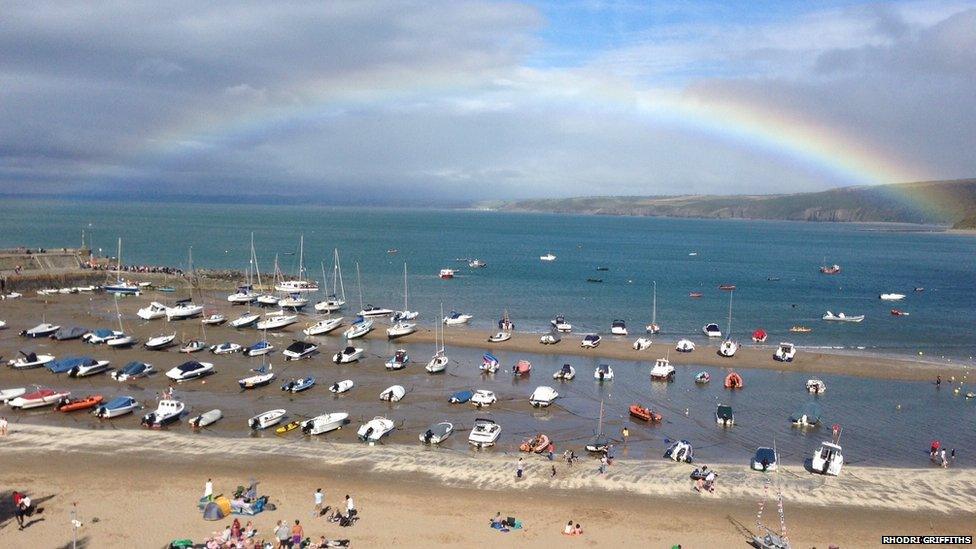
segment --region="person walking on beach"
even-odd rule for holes
[[[21,505],[21,502],[24,496],[18,491],[14,491],[12,496],[14,505],[16,522],[17,522],[20,530],[24,530],[24,512]]]
[[[354,504],[353,499],[347,494],[345,497],[345,501],[347,512],[347,516],[351,517],[356,515],[357,511]]]
[[[274,530],[275,537],[278,541],[277,549],[284,549],[288,547],[289,541],[289,529],[286,524],[279,520]]]
[[[945,448],[941,449],[940,456],[942,468],[946,468],[948,467],[948,463],[947,456]]]
[[[209,501],[213,499],[213,486],[212,479],[208,478],[205,484],[205,488],[203,497]]]
[[[552,465],[551,468],[551,478],[554,478],[556,475],[556,469],[554,465]]]
[[[313,516],[322,516],[323,507],[324,495],[321,488],[318,488],[314,494],[314,505]]]
[[[0,436],[7,436],[8,432],[8,422],[6,418],[4,417],[0,417]]]
[[[523,479],[524,463],[523,458],[520,457],[518,460],[516,470],[516,475],[517,479]]]

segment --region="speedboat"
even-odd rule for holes
[[[733,357],[739,348],[739,344],[735,341],[730,338],[726,338],[721,344],[717,353],[721,356],[729,358]]]
[[[548,253],[539,257],[541,261],[551,262],[556,260],[556,256],[551,253]]]
[[[40,388],[32,392],[26,393],[9,401],[9,407],[16,409],[29,409],[52,405],[56,403],[62,399],[70,396],[70,391],[59,391],[48,388]]]
[[[397,349],[392,357],[385,364],[386,369],[391,370],[399,370],[405,368],[409,361],[409,357],[405,349]]]
[[[315,343],[296,340],[286,348],[282,353],[288,360],[296,360],[310,358],[313,354],[317,352],[318,347]]]
[[[884,293],[879,295],[879,299],[887,301],[898,301],[903,299],[906,297],[904,294],[894,293]]]
[[[715,414],[716,423],[725,427],[730,427],[734,425],[734,413],[732,407],[728,405],[721,404],[717,406]]]
[[[425,444],[439,444],[448,438],[454,432],[454,426],[451,422],[440,422],[430,426],[428,429],[419,435],[419,440]]]
[[[488,342],[497,343],[506,341],[512,338],[512,334],[508,332],[500,331],[488,337]]]
[[[83,335],[82,340],[95,345],[106,343],[111,340],[125,335],[123,332],[109,329],[98,329]]]
[[[145,320],[153,320],[166,317],[166,313],[167,307],[161,303],[153,301],[147,307],[141,308],[137,311],[137,316]]]
[[[354,387],[354,382],[348,379],[335,383],[329,387],[329,391],[335,394],[340,394],[344,393],[348,391]]]
[[[484,418],[479,418],[475,420],[474,425],[469,435],[468,443],[478,448],[493,446],[499,437],[502,428],[497,423],[490,419]]]
[[[548,386],[539,386],[531,393],[529,401],[533,407],[548,407],[559,395],[557,391],[553,388]]]
[[[333,355],[333,362],[337,364],[342,364],[356,362],[361,358],[364,352],[364,348],[359,348],[351,346],[346,346],[345,348]]]
[[[109,419],[121,416],[130,413],[141,405],[131,396],[118,396],[95,408],[92,413],[99,419]]]
[[[201,428],[206,427],[215,423],[223,417],[222,411],[219,409],[213,409],[193,417],[188,420],[189,427],[198,429]]]
[[[257,322],[256,327],[259,330],[279,330],[297,322],[297,315],[289,315],[283,314],[283,311],[276,311],[278,312],[268,313],[266,319]]]
[[[0,404],[7,404],[11,400],[26,394],[27,390],[26,388],[21,387],[17,388],[4,389],[0,390]]]
[[[552,332],[542,335],[540,338],[540,343],[546,345],[553,345],[558,343],[562,340],[558,332]]]
[[[841,471],[844,461],[841,445],[825,441],[821,445],[814,453],[811,464],[811,470],[818,472],[824,475],[838,476]]]
[[[189,354],[201,351],[208,348],[206,342],[199,340],[191,340],[184,343],[180,348],[180,352]]]
[[[911,313],[896,308],[892,308],[889,313],[893,316],[909,316],[910,314]]]
[[[437,350],[425,367],[426,371],[431,374],[440,373],[444,372],[449,363],[449,359],[442,348],[438,352]]]
[[[239,303],[246,304],[254,302],[258,296],[253,290],[253,286],[249,284],[247,285],[238,286],[238,287],[236,292],[227,296],[227,301],[235,304]]]
[[[275,379],[276,375],[272,370],[272,366],[268,365],[266,369],[263,365],[261,368],[253,369],[252,370],[255,374],[238,380],[238,384],[242,390],[252,389],[268,385]]]
[[[68,372],[69,377],[78,378],[90,376],[105,372],[109,369],[110,360],[96,360],[89,358],[71,368]]]
[[[480,408],[489,406],[497,402],[497,397],[493,391],[481,389],[475,391],[470,400],[475,406]]]
[[[250,357],[266,355],[274,350],[274,346],[269,342],[265,340],[261,340],[243,349],[243,355]]]
[[[210,352],[216,355],[229,354],[240,352],[243,350],[243,347],[239,344],[231,342],[225,342],[220,344],[214,345],[210,347]]]
[[[393,385],[384,390],[380,395],[380,401],[396,402],[400,401],[405,396],[406,392],[403,386],[399,385]]]
[[[523,376],[527,376],[531,373],[532,365],[530,361],[523,359],[519,359],[516,363],[512,368],[513,375],[517,377]]]
[[[650,372],[650,376],[652,380],[672,382],[675,376],[675,370],[674,366],[670,364],[668,358],[660,358],[656,360]]]
[[[675,349],[679,352],[689,353],[695,350],[695,344],[690,340],[686,339],[682,339],[677,342]]]
[[[223,324],[227,320],[224,314],[217,313],[211,313],[201,319],[201,323],[205,325],[218,325]]]
[[[449,398],[449,403],[455,404],[460,403],[464,403],[469,402],[474,394],[474,392],[469,390],[464,390],[453,393]]]
[[[774,360],[782,362],[792,362],[796,353],[796,348],[794,344],[787,342],[781,342],[774,354]]]
[[[666,451],[664,455],[665,459],[670,459],[677,462],[693,463],[693,447],[689,441],[685,440],[680,440],[671,444]]]
[[[710,374],[706,371],[702,371],[695,375],[695,383],[702,385],[706,384],[710,382],[711,378]]]
[[[468,263],[469,268],[483,268],[487,267],[487,263],[485,261],[475,258],[476,259],[471,259]]]
[[[601,337],[597,334],[587,334],[581,341],[581,348],[594,348],[598,347],[601,341]]]
[[[357,435],[361,442],[375,443],[395,428],[394,422],[388,418],[377,416],[371,420],[362,425],[357,431]]]
[[[349,413],[328,413],[313,417],[300,423],[300,427],[305,435],[317,435],[339,429],[348,422]]]
[[[492,374],[496,373],[499,367],[500,363],[499,359],[490,353],[484,353],[482,363],[480,369],[483,373]]]
[[[718,338],[722,337],[722,333],[720,329],[717,324],[713,323],[707,323],[702,329],[703,333],[707,336],[711,338]]]
[[[724,383],[724,387],[728,389],[741,389],[745,386],[741,375],[733,371],[728,374],[725,379]]]
[[[260,318],[259,314],[248,311],[241,315],[237,318],[230,322],[230,325],[235,328],[243,328],[251,325],[257,322]]]
[[[634,403],[629,408],[629,416],[642,420],[646,422],[658,422],[662,421],[663,417],[660,413],[655,412],[649,408],[636,403]]]
[[[358,312],[358,315],[366,318],[375,317],[388,316],[392,315],[394,311],[390,309],[381,307],[374,306],[367,304],[362,310]]]
[[[71,327],[62,327],[49,337],[57,341],[64,341],[78,339],[84,336],[88,331],[87,329],[77,326]],[[5,328],[5,323],[0,320],[0,329]]]
[[[173,368],[166,372],[166,377],[177,382],[182,382],[206,376],[214,373],[214,368],[213,363],[193,361],[189,361]]]
[[[151,364],[139,361],[132,361],[122,368],[114,371],[110,375],[115,381],[124,382],[139,378],[146,377],[155,370]]]
[[[619,320],[613,320],[611,324],[611,335],[629,335],[626,326],[625,321],[617,319]]]
[[[828,310],[822,317],[823,320],[828,321],[858,323],[863,321],[866,315],[856,315],[848,316],[843,312],[835,314]]]
[[[159,401],[156,409],[143,417],[140,424],[150,428],[160,428],[168,424],[178,421],[185,409],[185,404],[180,401],[172,399],[163,399]]]
[[[406,322],[403,320],[398,320],[386,330],[388,339],[393,339],[414,333],[417,329],[417,325],[414,323]]]
[[[374,328],[374,320],[359,316],[347,330],[342,334],[347,340],[359,338],[364,336]]]
[[[168,321],[180,320],[190,318],[201,315],[203,312],[203,306],[195,304],[189,299],[179,301],[172,307],[168,307],[165,312]]]
[[[636,340],[633,345],[634,350],[641,351],[650,348],[652,342],[650,338],[645,337],[641,337]]]
[[[612,381],[614,376],[612,368],[607,364],[600,364],[594,371],[594,379],[602,382],[605,381]]]
[[[450,279],[454,278],[455,274],[455,269],[444,268],[446,269],[441,269],[438,276],[442,279]]]
[[[281,387],[281,390],[293,393],[293,394],[304,391],[314,386],[316,381],[315,377],[309,376],[292,379]]]
[[[821,421],[821,408],[814,402],[807,402],[802,408],[790,416],[791,424],[796,427],[813,427],[819,425]]]
[[[309,300],[298,293],[292,293],[278,301],[278,307],[296,310],[302,309],[309,304]]]
[[[564,364],[561,369],[553,374],[553,379],[565,381],[570,381],[575,378],[576,373],[574,367],[569,364]]]
[[[564,315],[558,315],[552,319],[550,323],[553,329],[558,332],[563,333],[570,333],[572,329],[572,325],[566,321]]]
[[[815,394],[822,394],[826,391],[826,387],[825,383],[821,380],[817,379],[811,379],[806,382],[805,386],[808,392]]]
[[[756,451],[751,463],[751,468],[756,471],[769,472],[776,471],[778,467],[778,456],[773,448],[765,447],[759,447]]]
[[[450,326],[466,324],[469,320],[473,318],[473,315],[465,314],[460,313],[456,311],[452,311],[449,315],[443,318],[443,324]]]
[[[768,335],[766,331],[760,328],[753,332],[752,336],[752,340],[757,343],[764,343],[767,339]]]
[[[26,353],[20,350],[21,357],[19,358],[8,361],[8,365],[12,368],[17,369],[29,369],[42,367],[53,361],[56,358],[52,355],[43,354],[39,355],[33,352]]]
[[[322,319],[310,325],[303,330],[303,333],[308,336],[324,335],[336,329],[342,325],[343,317],[336,318]]]
[[[64,398],[56,403],[54,409],[63,413],[90,409],[95,407],[102,403],[105,398],[101,395],[90,395],[86,397],[76,398]]]
[[[155,336],[147,340],[144,344],[144,348],[151,350],[159,350],[164,349],[174,344],[176,335],[175,331],[174,333],[170,334]]]
[[[42,323],[30,329],[20,332],[20,336],[34,338],[50,336],[59,330],[61,326],[48,323]]]
[[[248,426],[253,430],[262,430],[280,423],[286,414],[286,409],[273,409],[257,415],[248,420]]]
[[[834,264],[830,266],[821,266],[819,271],[823,274],[832,275],[837,274],[841,272],[841,268],[838,264]]]

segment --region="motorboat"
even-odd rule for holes
[[[141,405],[132,396],[118,396],[96,407],[92,412],[98,419],[109,419],[125,415],[132,412]]]
[[[347,340],[359,338],[364,336],[374,328],[374,320],[359,316],[348,329],[342,334]]]
[[[493,343],[498,343],[510,340],[513,335],[509,332],[500,331],[488,337],[488,342]]]
[[[446,269],[441,269],[438,276],[442,279],[453,279],[455,275],[455,269],[444,268]]]
[[[551,262],[556,260],[556,256],[551,253],[548,253],[539,257],[540,261]]]
[[[167,320],[170,321],[192,318],[201,315],[203,312],[203,306],[195,304],[189,299],[187,299],[178,301],[173,307],[168,307],[165,312]]]
[[[82,338],[82,340],[88,343],[96,345],[106,343],[110,340],[124,335],[123,332],[109,329],[99,329],[86,333]]]
[[[395,428],[394,422],[387,418],[381,416],[377,416],[365,423],[357,430],[357,435],[361,442],[375,443]]]
[[[598,347],[601,341],[601,337],[597,334],[587,334],[581,341],[580,348],[594,348]]]
[[[545,334],[540,337],[540,343],[544,345],[553,345],[559,343],[561,340],[561,335],[557,332],[552,332]]]
[[[206,427],[215,423],[223,417],[222,411],[219,409],[213,409],[190,418],[188,421],[189,427],[198,429]]]
[[[288,360],[296,360],[309,358],[317,352],[318,347],[316,344],[309,342],[294,340],[282,353],[286,358]]]
[[[344,364],[358,361],[362,356],[364,352],[364,348],[359,348],[351,346],[346,346],[345,348],[333,355],[333,362],[337,364]]]
[[[202,351],[208,348],[206,342],[199,340],[191,340],[184,343],[180,348],[180,352],[189,354],[197,352]]]
[[[675,369],[673,365],[671,365],[668,358],[657,358],[650,372],[650,376],[652,380],[660,381],[673,382],[675,377]]]
[[[248,304],[252,303],[257,299],[258,295],[253,289],[251,284],[238,286],[236,292],[227,296],[227,301],[233,304]]]
[[[419,440],[425,444],[439,444],[448,438],[454,432],[454,426],[451,422],[440,422],[430,426],[429,428],[419,435]]]
[[[350,390],[354,387],[354,382],[348,379],[341,381],[335,383],[329,387],[329,391],[335,394],[341,394],[346,392]]]
[[[145,377],[149,376],[155,370],[151,364],[139,361],[131,361],[122,368],[114,371],[109,375],[118,382],[123,382]]]
[[[474,425],[469,435],[468,442],[477,448],[481,448],[493,446],[499,437],[502,428],[495,421],[485,418],[479,418],[475,420]]]
[[[60,391],[47,388],[40,388],[34,391],[29,392],[14,398],[8,402],[9,406],[14,409],[29,409],[53,405],[62,399],[70,396],[70,391]]]
[[[540,433],[532,437],[523,440],[523,441],[519,446],[519,450],[523,452],[536,453],[541,453],[545,452],[551,443],[549,436],[543,433]]]
[[[425,367],[426,371],[431,374],[440,373],[444,372],[449,363],[449,359],[445,354],[443,349],[438,349]]]
[[[890,310],[890,314],[893,316],[909,316],[910,314],[911,313],[895,308],[894,308]]]
[[[671,444],[666,451],[664,455],[665,458],[677,462],[681,462],[692,463],[694,458],[693,453],[693,447],[689,441],[685,440],[680,440]]]
[[[285,280],[275,285],[275,290],[284,293],[313,293],[318,291],[319,289],[318,285],[313,281],[309,280]]]
[[[303,331],[304,334],[308,336],[312,336],[328,334],[338,328],[342,325],[343,317],[338,317],[319,320],[316,322],[306,327]]]
[[[663,418],[661,414],[653,411],[649,408],[636,403],[630,405],[629,410],[629,416],[647,422],[661,422]]]
[[[278,301],[278,306],[284,309],[285,308],[295,310],[301,310],[309,304],[309,299],[303,296],[299,293],[292,293]]]
[[[64,413],[91,409],[102,403],[105,398],[101,395],[90,395],[86,397],[76,398],[64,398],[56,403],[54,409]]]
[[[247,311],[229,323],[232,328],[242,328],[250,326],[256,323],[261,318],[260,314],[249,312],[251,311]]]
[[[117,348],[123,348],[130,347],[138,341],[132,336],[118,331],[118,335],[106,341],[105,344],[110,347]]]
[[[866,315],[854,315],[848,316],[842,312],[835,314],[828,310],[822,317],[823,320],[828,321],[858,323],[862,322]]]
[[[483,268],[487,267],[487,263],[485,261],[475,258],[468,261],[468,267],[474,269],[479,268]]]
[[[282,385],[281,390],[292,393],[293,394],[301,392],[311,388],[316,383],[316,378],[311,376],[307,376],[300,378],[295,378]]]
[[[549,407],[555,399],[559,396],[558,392],[553,388],[548,386],[539,386],[531,393],[529,401],[533,407]]]
[[[617,319],[612,321],[611,326],[611,335],[629,335],[626,326],[625,321]]]
[[[719,355],[724,357],[729,358],[733,357],[738,350],[739,344],[735,341],[730,338],[726,338],[720,345],[718,352]]]
[[[405,396],[406,392],[404,387],[400,385],[393,385],[384,390],[380,395],[380,401],[396,402],[400,401]]]
[[[409,362],[409,357],[405,349],[397,349],[392,357],[385,364],[386,370],[399,370],[405,368]]]
[[[517,377],[530,375],[532,369],[532,365],[530,361],[523,359],[519,359],[516,363],[512,368],[513,375]]]
[[[65,341],[78,339],[84,336],[89,331],[85,328],[77,326],[70,327],[62,327],[49,337],[57,341]],[[5,323],[0,320],[0,328],[5,327]]]
[[[480,369],[483,373],[492,374],[496,373],[500,366],[500,360],[491,353],[484,353],[482,363]]]
[[[477,407],[487,407],[497,402],[497,396],[493,391],[481,389],[477,389],[471,397],[470,401]]]
[[[285,409],[275,409],[264,412],[253,417],[248,420],[248,426],[253,430],[261,430],[266,429],[280,423],[286,414],[287,413]]]
[[[473,315],[467,314],[463,314],[456,311],[451,311],[449,315],[443,318],[443,324],[449,326],[454,326],[458,325],[467,324],[469,320],[473,318]]]
[[[317,435],[339,429],[348,422],[349,413],[326,413],[301,422],[300,427],[305,435]]]
[[[275,295],[271,294],[264,294],[257,297],[256,301],[260,306],[267,307],[271,307],[278,306],[279,302],[281,298]]]
[[[86,377],[102,373],[109,369],[110,360],[97,360],[88,358],[74,366],[68,371],[68,377],[77,378]]]
[[[650,323],[646,327],[646,333],[653,335],[660,333],[660,326],[656,320],[656,281],[653,282],[652,305],[652,318]]]
[[[288,315],[279,310],[275,312],[267,314],[265,319],[257,322],[256,327],[259,330],[265,331],[270,330],[279,330],[297,322],[298,318],[297,315]]]
[[[102,286],[102,290],[108,293],[120,295],[139,295],[141,292],[141,288],[139,285],[128,282],[122,279],[119,279],[114,283]]]
[[[200,320],[203,325],[213,326],[211,325],[220,325],[226,322],[227,320],[226,316],[222,314],[218,313],[210,313]]]
[[[790,417],[791,424],[796,427],[814,427],[820,424],[821,420],[821,408],[814,402],[807,402],[801,409],[793,413]]]
[[[252,369],[253,375],[238,380],[238,384],[242,390],[252,389],[268,385],[275,379],[276,375],[272,370],[272,366],[268,365],[267,367],[262,366],[262,367],[256,369]]]
[[[414,333],[417,329],[417,324],[408,322],[402,319],[397,321],[386,330],[388,339],[394,339]]]
[[[358,315],[365,318],[378,317],[390,316],[395,312],[390,309],[371,305],[367,304],[363,309],[358,312]]]
[[[417,319],[420,315],[419,311],[400,310],[393,313],[390,318],[391,322],[396,323],[398,322]]]
[[[805,385],[806,388],[809,393],[818,394],[823,394],[826,390],[826,384],[822,380],[816,379],[809,379]]]
[[[646,337],[641,337],[636,340],[633,345],[633,349],[638,351],[642,351],[650,348],[652,343],[651,339]]]
[[[153,301],[147,306],[138,310],[136,314],[140,318],[148,321],[167,317],[166,316],[167,307],[161,303]]]
[[[48,323],[42,323],[34,327],[20,332],[20,335],[24,337],[36,338],[43,337],[47,337],[57,332],[62,326]]]
[[[210,347],[210,352],[216,355],[231,354],[243,351],[243,347],[239,344],[231,342],[224,342]]]
[[[733,371],[728,374],[725,379],[724,383],[724,387],[728,389],[741,389],[745,386],[741,375]]]
[[[330,313],[336,312],[344,308],[346,301],[340,298],[334,294],[330,294],[326,299],[318,302],[313,306],[317,312]]]
[[[879,295],[880,300],[891,301],[898,301],[903,299],[906,297],[905,294],[895,293],[883,293]]]
[[[717,324],[713,323],[709,323],[702,327],[703,333],[707,336],[711,338],[718,338],[722,337],[722,333],[720,329]]]
[[[474,392],[469,390],[464,390],[453,393],[448,399],[449,403],[456,404],[461,403],[465,403],[469,402],[474,394]]]
[[[159,350],[164,349],[174,344],[176,336],[176,333],[155,336],[149,339],[143,344],[146,349],[153,350]]]
[[[679,352],[688,353],[695,351],[695,343],[690,340],[686,339],[682,339],[677,342],[675,349]]]
[[[701,385],[709,383],[711,379],[710,373],[706,371],[701,371],[695,375],[695,383]]]
[[[7,404],[11,400],[27,393],[27,389],[23,387],[16,388],[4,389],[0,390],[0,404]]]
[[[607,364],[600,364],[594,371],[594,379],[601,382],[606,381],[612,381],[614,376],[612,368]]]
[[[752,340],[757,343],[763,343],[767,340],[768,336],[767,332],[761,328],[759,328],[753,332],[752,336]]]
[[[572,330],[572,325],[566,321],[564,315],[558,315],[552,319],[550,323],[552,327],[556,332],[563,333],[570,333]]]
[[[751,467],[753,470],[765,472],[772,472],[777,470],[778,466],[778,455],[774,448],[764,447],[758,447],[751,461]]]
[[[794,344],[787,342],[781,342],[774,353],[774,360],[782,362],[792,362],[796,353],[796,348]]]
[[[22,370],[42,367],[55,360],[54,355],[41,354],[39,355],[34,352],[25,353],[24,351],[20,351],[21,357],[8,361],[8,365],[12,368]]]
[[[800,325],[794,325],[788,330],[792,333],[809,333],[813,331],[812,328],[806,326]]]
[[[189,361],[173,368],[166,372],[166,377],[177,382],[182,382],[206,376],[214,373],[214,368],[213,363],[193,361]]]
[[[243,349],[243,354],[249,357],[262,356],[270,353],[274,350],[274,346],[267,340],[261,340]]]
[[[185,409],[185,404],[181,401],[173,399],[160,399],[155,410],[145,415],[141,420],[141,424],[149,428],[160,428],[171,423],[178,421]]]
[[[575,368],[569,364],[563,364],[560,370],[553,374],[553,379],[565,381],[570,381],[574,379],[576,374]]]
[[[716,409],[715,415],[716,423],[724,427],[733,427],[735,419],[733,410],[731,406],[722,404],[719,404]]]
[[[693,291],[689,293],[689,297],[693,299],[697,299],[703,297],[703,292]]]
[[[825,475],[834,476],[838,476],[843,466],[844,460],[841,446],[835,443],[824,441],[820,446],[813,454],[811,465],[811,470]]]
[[[820,267],[820,272],[823,274],[832,275],[837,274],[841,272],[841,267],[836,264],[828,266],[825,265]]]

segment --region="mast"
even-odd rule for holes
[[[359,293],[360,309],[362,311],[364,310],[363,297],[361,278],[360,267],[358,262],[356,262],[357,278],[357,284]]]
[[[304,236],[302,233],[300,236],[300,250],[299,259],[298,280],[304,280],[303,250],[304,246]]]
[[[323,277],[323,288],[322,288],[325,295],[327,296],[329,295],[328,291],[327,280],[325,271],[324,266],[324,261],[323,259],[320,263],[322,275]]]
[[[734,290],[730,290],[730,296],[728,316],[728,332],[727,337],[731,340],[732,312],[732,297]]]
[[[443,304],[442,302],[440,305],[440,319],[441,339],[441,344],[438,349],[437,336],[437,326],[435,323],[435,354],[442,353],[444,352],[444,346],[443,341],[444,337]]]
[[[255,249],[254,245],[253,236],[253,231],[251,237],[251,256],[254,267],[255,274],[257,278],[259,288],[259,291],[263,291],[261,277]]]
[[[407,265],[404,261],[404,312],[406,313],[408,310],[408,304],[407,283]]]
[[[121,258],[122,240],[120,236],[118,239],[117,262],[117,281],[121,281]]]
[[[336,247],[334,250],[334,278],[333,293],[336,289],[336,275],[337,277],[339,286],[341,294],[341,300],[345,303],[344,283],[343,285],[339,255]]]
[[[656,325],[656,281],[653,281],[652,314],[652,325]]]
[[[604,401],[605,400],[601,399],[601,404],[599,417],[598,424],[598,437],[603,435],[603,430],[604,406]]]

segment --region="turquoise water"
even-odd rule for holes
[[[944,356],[970,361],[976,342],[975,238],[941,233],[896,231],[884,226],[745,221],[667,219],[450,211],[203,204],[144,204],[7,200],[0,207],[0,246],[77,246],[83,228],[105,254],[114,256],[116,239],[122,236],[124,262],[187,266],[187,250],[192,244],[195,266],[245,269],[249,251],[249,235],[253,230],[263,273],[270,273],[275,253],[280,253],[283,271],[297,270],[297,248],[300,233],[305,235],[306,267],[320,279],[320,260],[330,264],[332,247],[339,248],[343,261],[346,294],[352,304],[358,304],[355,263],[360,262],[365,302],[396,308],[402,305],[402,262],[408,262],[411,308],[422,311],[422,323],[435,320],[439,305],[476,315],[471,324],[490,329],[506,308],[519,329],[545,329],[551,316],[560,312],[581,331],[608,331],[611,319],[626,319],[632,334],[641,332],[650,318],[652,280],[658,283],[658,318],[667,339],[701,335],[700,326],[713,320],[725,328],[729,295],[716,289],[720,283],[735,283],[733,333],[743,340],[758,326],[767,330],[771,341],[789,340],[808,347],[866,348],[872,352]],[[862,324],[832,324],[819,319],[827,310],[868,316]],[[827,277],[817,272],[824,259],[843,266],[841,275]],[[898,292],[909,296],[899,304],[878,300],[881,292]],[[478,257],[489,265],[478,271],[455,259]],[[447,267],[459,269],[457,278],[447,281],[437,279],[438,270]],[[809,335],[788,334],[788,327],[801,323],[815,328]],[[912,313],[909,317],[893,317],[888,313],[893,306]],[[559,259],[547,264],[537,258],[550,251]],[[689,299],[690,290],[704,292],[702,299]],[[590,277],[603,279],[602,283],[585,282]]]

